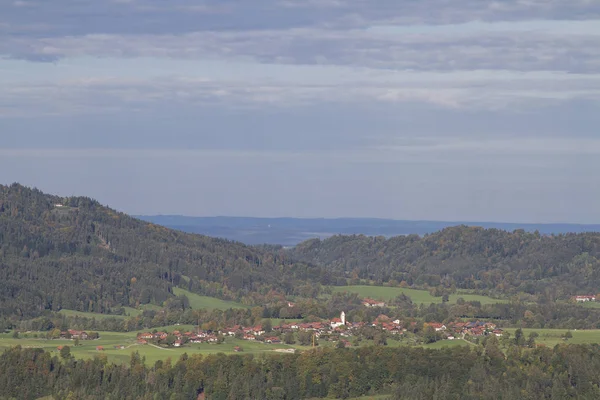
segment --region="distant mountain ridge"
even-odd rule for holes
[[[286,246],[294,246],[305,240],[313,238],[326,238],[336,234],[348,235],[359,234],[370,236],[384,236],[388,237],[413,234],[421,235],[430,234],[449,227],[461,225],[503,230],[511,232],[520,229],[529,232],[537,231],[542,234],[554,234],[600,232],[600,224],[540,223],[542,224],[522,223],[451,221],[419,221],[365,218],[312,218],[308,219],[298,218],[266,218],[244,217],[192,217],[176,215],[158,215],[154,216],[137,216],[137,218],[160,225],[186,232],[202,234],[241,242],[249,245],[266,244],[276,244]]]

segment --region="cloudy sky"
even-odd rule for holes
[[[159,214],[320,217],[372,217],[439,220],[600,223],[600,0],[371,0],[52,0],[0,0],[0,184],[18,182],[60,195],[89,195],[112,207],[134,214]]]

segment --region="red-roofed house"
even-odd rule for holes
[[[364,300],[363,298],[362,304],[367,307],[383,307],[385,306],[385,302],[377,300],[374,300],[369,298],[365,298]]]

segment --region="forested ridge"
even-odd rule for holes
[[[362,235],[334,236],[325,240],[315,239],[303,242],[288,252],[294,260],[320,265],[343,280],[355,283],[362,279],[379,283],[405,283],[410,286],[437,286],[484,290],[493,294],[504,295],[522,292],[533,294],[551,293],[554,298],[568,297],[575,294],[596,293],[600,290],[600,233],[565,234],[549,236],[517,230],[512,232],[463,226],[457,226],[421,237],[416,235],[400,236],[387,239],[383,237],[369,237]]]
[[[172,295],[172,287],[180,284],[195,292],[210,291],[211,295],[239,300],[262,291],[277,289],[284,293],[290,293],[304,285],[308,277],[319,279],[323,274],[321,269],[299,263],[291,264],[273,254],[235,242],[200,235],[188,234],[138,220],[104,206],[87,197],[60,198],[17,184],[9,186],[0,186],[0,317],[21,319],[38,315],[45,310],[59,310],[63,308],[106,313],[119,306],[136,306],[141,303],[160,304]]]

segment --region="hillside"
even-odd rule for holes
[[[289,251],[289,256],[295,260],[320,265],[335,275],[357,282],[361,278],[381,283],[394,280],[398,283],[404,281],[409,285],[421,285],[454,287],[466,289],[481,289],[499,293],[546,293],[556,298],[585,293],[597,293],[600,289],[600,233],[587,233],[546,236],[521,230],[510,232],[500,230],[460,226],[450,228],[422,237],[414,235],[389,238],[358,235],[348,236],[335,236],[322,241],[317,239],[305,241]]]
[[[149,303],[160,304],[173,295],[173,286],[181,285],[192,292],[237,300],[250,296],[264,288],[280,289],[284,293],[293,293],[294,288],[300,287],[307,276],[320,278],[322,274],[318,268],[310,268],[301,263],[292,265],[286,264],[276,256],[235,242],[176,231],[138,220],[100,205],[97,201],[84,197],[61,198],[19,185],[0,186],[0,318],[25,318],[38,315],[47,310],[57,311],[64,308],[81,311],[109,313],[114,308]]]

